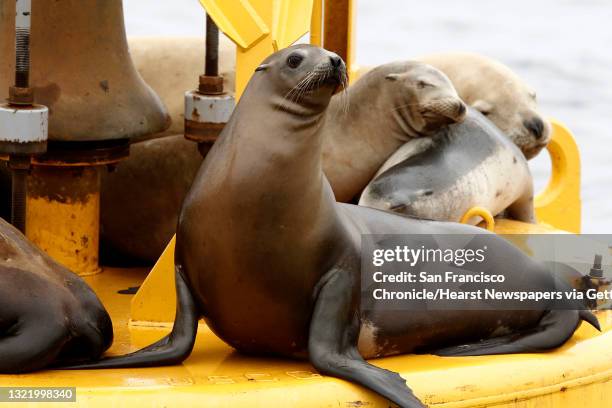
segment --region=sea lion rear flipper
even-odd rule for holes
[[[51,364],[61,351],[64,344],[67,340],[67,328],[59,324],[54,324],[55,319],[44,320],[24,319],[20,324],[14,324],[18,328],[14,334],[9,332],[0,332],[0,373],[5,374],[23,373],[42,369]]]
[[[359,384],[376,392],[404,408],[418,408],[425,407],[412,392],[404,380],[399,374],[373,366],[365,361],[358,352],[357,345],[360,327],[359,316],[353,297],[354,277],[346,270],[334,269],[321,278],[315,289],[316,298],[314,310],[310,324],[308,347],[309,358],[314,367],[321,373],[340,378]]]
[[[122,356],[108,357],[94,362],[55,367],[59,369],[91,369],[158,366],[179,364],[187,358],[192,351],[196,336],[199,316],[198,310],[185,278],[181,272],[181,266],[177,265],[175,269],[175,274],[177,298],[177,306],[175,320],[171,333],[155,343],[135,352]]]
[[[546,313],[535,328],[526,333],[520,333],[488,339],[475,343],[457,346],[436,350],[432,354],[443,356],[469,356],[541,352],[562,346],[573,334],[582,319],[600,331],[598,319],[589,311],[583,310],[579,311],[571,310],[553,310]]]

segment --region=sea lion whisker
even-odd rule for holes
[[[277,110],[283,110],[287,107],[289,103],[297,103],[299,100],[299,95],[304,85],[311,81],[314,74],[312,71],[307,76],[300,81],[283,96],[283,102],[277,106]]]
[[[409,104],[404,104],[396,106],[392,108],[392,111],[397,111],[399,110],[407,107],[418,106],[421,104],[419,103],[407,103]],[[422,113],[421,109],[420,112],[421,113]]]

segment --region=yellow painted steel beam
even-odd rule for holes
[[[313,7],[313,0],[275,0],[272,30],[272,39],[275,50],[285,48],[292,44],[308,32],[311,25],[311,19]]]
[[[323,0],[314,0],[313,3],[310,32],[310,43],[317,46],[322,46],[322,4]]]
[[[174,253],[176,240],[174,236],[137,292],[134,296],[131,301],[130,322],[137,325],[149,325],[164,322],[173,322],[176,308],[176,304],[174,272]]]
[[[228,1],[226,0],[200,0],[201,4],[222,32],[240,47],[247,49],[251,47],[258,41],[270,33],[269,27],[251,3],[251,1],[245,0]]]
[[[313,4],[313,0],[241,0],[233,1],[211,0],[199,0],[220,29],[227,36],[237,45],[236,66],[236,98],[238,99],[246,86],[255,68],[269,55],[279,49],[287,47],[309,31]]]

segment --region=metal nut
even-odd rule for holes
[[[9,89],[9,98],[8,100],[10,104],[17,105],[29,105],[33,104],[34,100],[33,92],[32,88],[26,88],[11,86]]]
[[[213,95],[218,95],[223,93],[223,78],[220,76],[212,76],[200,75],[199,80],[199,86],[198,88],[200,93],[204,94]]]

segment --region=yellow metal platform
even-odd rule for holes
[[[319,376],[307,362],[267,359],[243,356],[232,350],[201,323],[195,348],[191,356],[181,366],[140,369],[124,369],[85,371],[47,371],[23,375],[0,375],[0,386],[77,386],[77,405],[97,407],[239,407],[389,407],[387,401],[362,388],[337,379]],[[612,312],[599,312],[604,332],[600,334],[588,325],[583,325],[566,345],[557,351],[542,354],[481,357],[445,358],[427,355],[412,355],[374,360],[374,364],[400,372],[419,397],[434,407],[573,407],[608,406],[612,388]],[[103,273],[85,279],[97,291],[112,316],[116,335],[110,354],[122,354],[149,344],[169,331],[168,326],[152,327],[127,326],[132,295],[117,294],[118,290],[141,284],[147,272],[143,269],[105,269]],[[511,230],[513,226],[502,223],[497,228]]]

